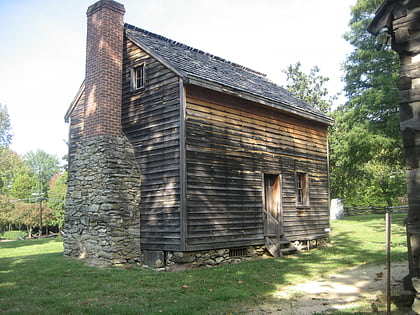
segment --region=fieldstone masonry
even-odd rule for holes
[[[64,255],[84,258],[89,261],[115,264],[133,262],[141,259],[140,236],[140,215],[139,211],[140,193],[140,176],[132,147],[125,137],[99,136],[83,140],[79,145],[78,158],[71,163],[69,171],[69,178],[64,231]]]
[[[221,249],[188,252],[176,251],[170,251],[165,253],[162,251],[152,251],[154,252],[145,251],[144,254],[145,264],[150,267],[155,268],[166,268],[166,270],[180,270],[197,267],[211,267],[226,264],[237,263],[265,255],[267,251],[264,245],[259,246],[250,246],[244,249],[246,251],[241,251],[242,255],[240,256],[235,256],[231,255],[231,249],[226,248]]]
[[[230,255],[230,249],[221,249],[204,251],[186,252],[168,252],[168,258],[167,265],[176,264],[191,263],[197,266],[205,266],[209,267],[224,264],[234,263],[243,261],[247,260],[264,255],[266,252],[265,246],[250,246],[246,248],[246,253],[244,256],[232,257]]]

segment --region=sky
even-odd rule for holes
[[[343,89],[341,65],[353,48],[341,37],[349,30],[350,8],[357,0],[161,0],[119,0],[126,7],[125,22],[199,49],[266,74],[273,81],[281,85],[285,84],[285,74],[281,71],[291,64],[300,62],[305,73],[316,64],[320,69],[320,74],[330,78],[328,88],[331,94],[339,93]],[[64,116],[84,79],[86,40],[86,9],[96,0],[0,0],[0,103],[7,106],[11,121],[13,137],[11,149],[22,155],[30,151],[43,150],[60,158],[67,153],[68,124],[64,123]],[[340,97],[338,102],[345,102],[344,97]]]

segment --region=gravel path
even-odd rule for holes
[[[361,305],[366,305],[371,309],[372,313],[376,313],[377,309],[386,310],[386,266],[382,265],[371,265],[367,266],[362,266],[346,271],[342,273],[333,275],[328,278],[288,286],[282,291],[275,292],[269,302],[260,306],[246,309],[243,313],[252,315],[263,314],[273,314],[302,315],[325,312],[326,313],[339,310],[343,310]],[[391,286],[393,293],[402,290],[402,280],[408,273],[408,268],[407,263],[393,263],[391,270]],[[403,314],[401,311],[397,314]]]

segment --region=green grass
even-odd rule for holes
[[[0,239],[11,240],[16,240],[23,239],[28,236],[28,233],[25,231],[18,231],[14,230],[16,231],[8,231],[1,233],[0,234]]]
[[[300,281],[316,278],[354,266],[369,263],[385,263],[385,222],[382,215],[371,216],[351,217],[332,223],[331,243],[328,247],[287,257],[257,260],[214,268],[173,272],[159,272],[141,269],[134,266],[127,266],[123,268],[99,268],[86,266],[83,262],[62,257],[62,239],[50,239],[0,242],[0,314],[198,314],[236,314],[246,307],[259,305],[270,298],[272,293],[286,285]],[[402,223],[405,215],[393,215],[393,236],[392,257],[394,261],[406,259],[405,229]]]

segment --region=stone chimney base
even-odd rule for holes
[[[64,255],[86,259],[89,261],[110,264],[118,264],[130,262],[141,261],[140,234],[140,213],[139,209],[140,195],[140,173],[134,157],[134,152],[132,146],[125,137],[105,136],[99,136],[82,140],[78,146],[78,151],[69,168],[68,190],[67,194],[64,231]]]

